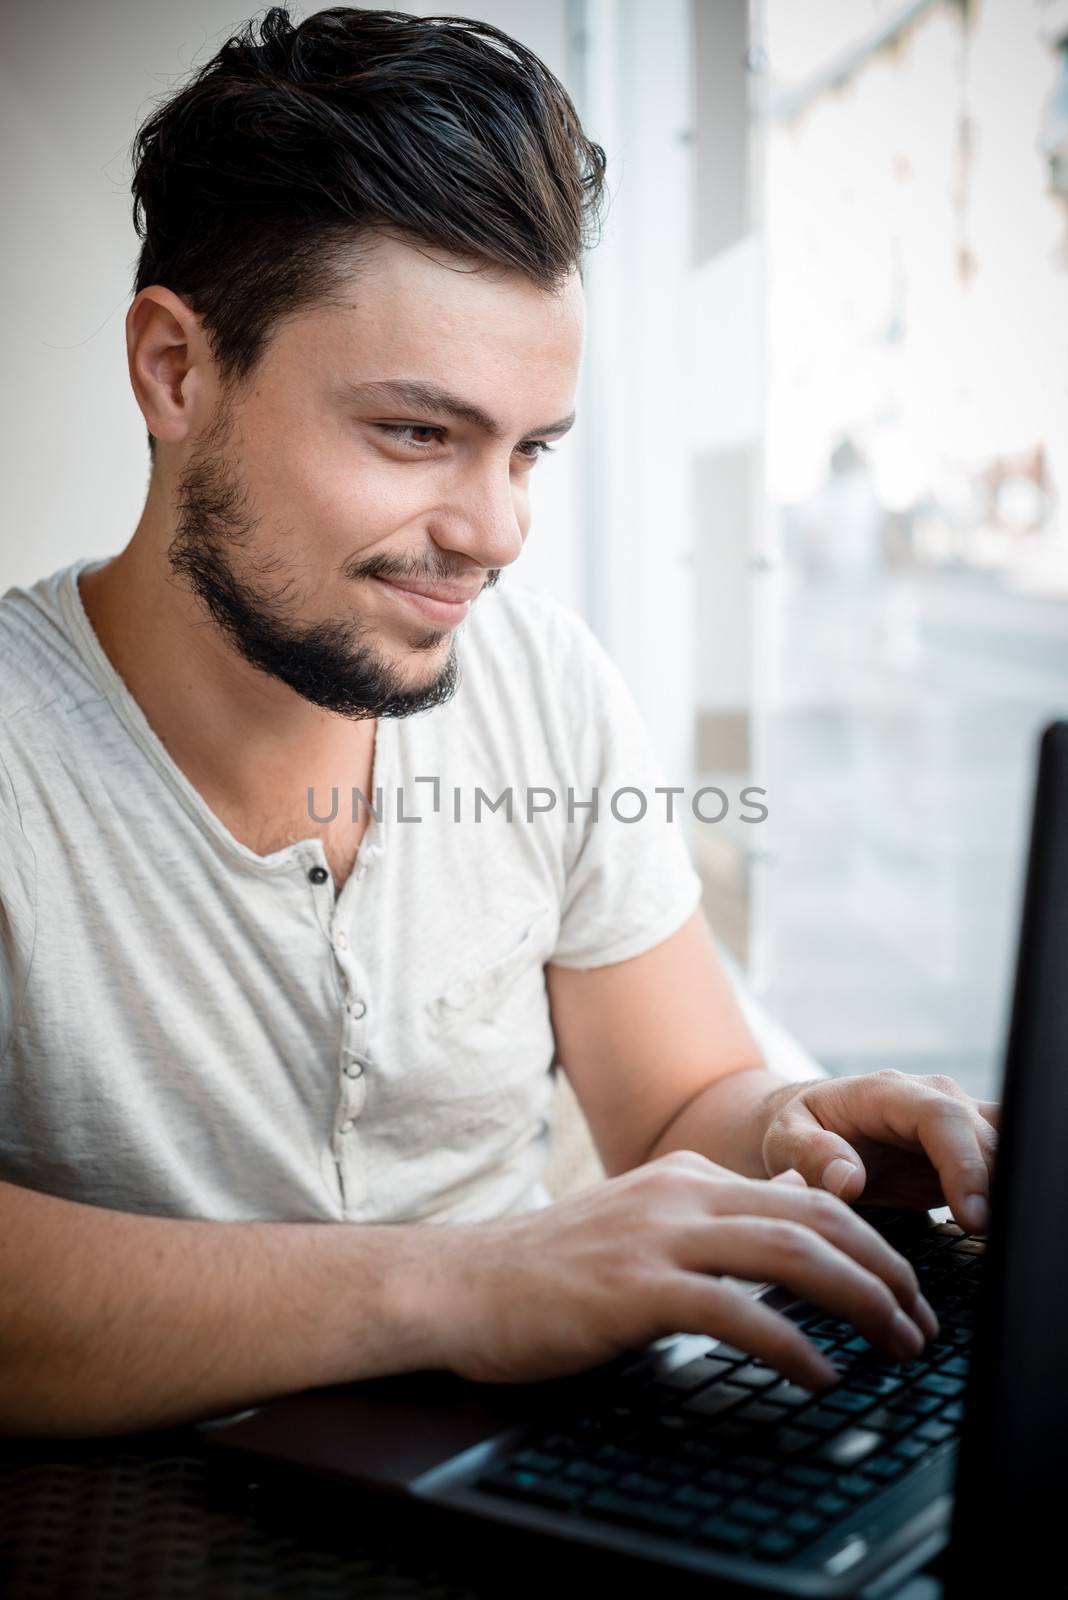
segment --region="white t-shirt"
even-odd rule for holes
[[[618,670],[579,616],[506,574],[478,599],[457,635],[461,682],[448,704],[377,725],[370,822],[354,870],[337,895],[311,821],[308,836],[262,857],[235,839],[178,768],[102,650],[82,605],[76,575],[105,563],[84,558],[0,599],[0,1178],[69,1199],[140,1213],[225,1220],[468,1221],[526,1211],[550,1201],[542,1180],[556,1054],[542,966],[592,967],[638,955],[678,930],[701,898],[679,808],[669,823],[647,734]],[[622,785],[649,797],[644,817],[633,793],[609,801]],[[352,785],[340,775],[338,805],[350,807]],[[333,796],[314,794],[316,815],[328,815]]]

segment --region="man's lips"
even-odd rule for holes
[[[410,582],[377,577],[372,579],[403,604],[413,607],[426,619],[454,626],[464,618],[471,603],[480,591],[483,585],[417,585]]]

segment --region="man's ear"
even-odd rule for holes
[[[127,360],[131,385],[149,432],[157,441],[180,442],[197,431],[207,416],[211,354],[199,318],[181,297],[161,285],[150,285],[138,293],[126,315]]]

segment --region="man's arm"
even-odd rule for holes
[[[628,960],[586,970],[547,965],[546,974],[557,1052],[585,1114],[597,1149],[610,1178],[674,1149],[692,1149],[749,1177],[768,1177],[760,1149],[771,1095],[782,1095],[783,1079],[767,1069],[719,958],[703,911],[699,907],[676,933],[652,949]]]
[[[156,1218],[111,1211],[0,1183],[0,1434],[95,1434],[132,1431],[219,1416],[285,1392],[437,1365],[433,1330],[418,1312],[423,1269],[434,1249],[433,1227],[328,1223],[234,1223]]]

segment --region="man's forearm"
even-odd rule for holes
[[[327,1223],[233,1223],[164,1219],[105,1210],[0,1183],[0,1434],[102,1434],[201,1420],[304,1388],[435,1366],[432,1330],[417,1312],[420,1251],[433,1250],[433,1226]]]
[[[769,1177],[762,1153],[763,1138],[772,1112],[799,1087],[799,1083],[784,1083],[782,1077],[762,1067],[751,1067],[724,1075],[705,1088],[678,1113],[645,1159],[649,1160],[674,1150],[691,1149],[750,1178]]]

